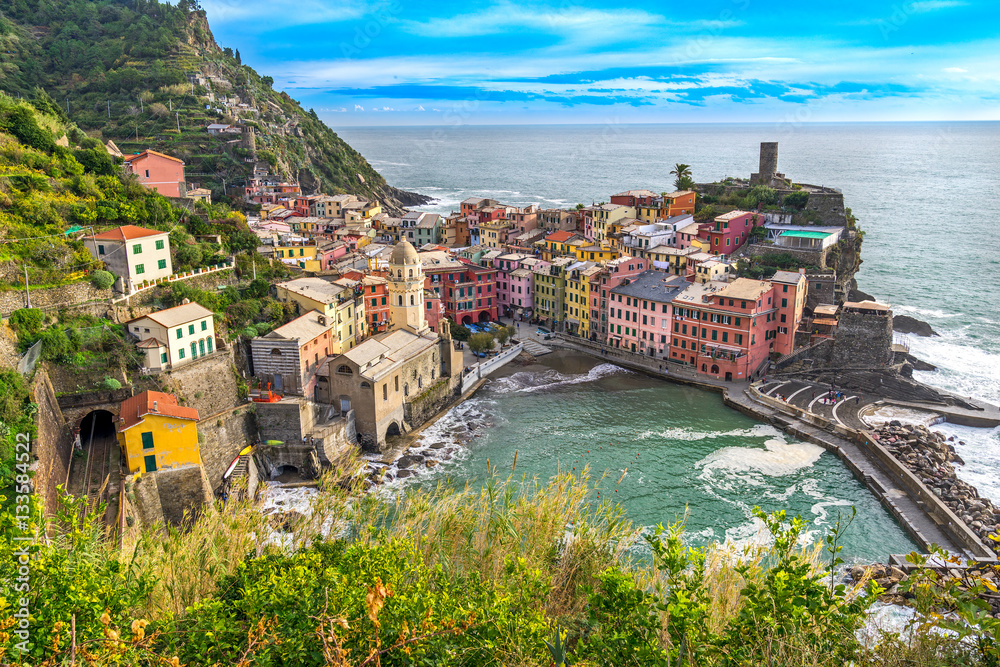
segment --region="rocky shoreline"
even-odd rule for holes
[[[954,436],[948,438],[921,425],[905,425],[897,421],[892,421],[887,425],[873,431],[873,437],[919,478],[994,552],[1000,553],[996,543],[988,538],[1000,530],[1000,510],[989,499],[981,498],[975,487],[957,478],[954,464],[965,465],[951,443],[955,440]]]

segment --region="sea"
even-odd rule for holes
[[[334,128],[395,186],[435,198],[424,210],[449,213],[470,196],[490,197],[509,204],[566,207],[608,200],[610,194],[629,189],[672,190],[674,163],[688,163],[698,183],[756,172],[761,141],[779,141],[778,170],[795,181],[839,188],[865,234],[858,288],[892,305],[894,312],[926,320],[940,336],[907,337],[912,353],[938,366],[937,371],[916,374],[921,381],[966,396],[1000,404],[1000,123],[926,123],[630,125],[611,122],[601,125]],[[481,394],[429,429],[421,446],[443,441],[459,447],[459,453],[430,477],[475,480],[485,474],[485,458],[500,464],[519,450],[518,473],[542,477],[585,464],[595,474],[627,475],[615,490],[633,521],[649,526],[686,516],[691,534],[699,539],[726,541],[750,539],[757,527],[750,512],[754,504],[793,510],[809,518],[818,535],[837,517],[832,508],[859,507],[848,549],[857,558],[875,560],[913,545],[836,459],[805,443],[796,443],[725,408],[718,399],[689,388],[669,386],[602,365],[566,369],[566,360],[523,370],[513,369],[492,381]],[[957,474],[1000,503],[1000,431],[939,424],[934,427],[962,441],[956,448],[966,463]],[[490,424],[472,436],[463,422]]]

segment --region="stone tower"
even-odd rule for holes
[[[394,248],[389,261],[388,291],[390,303],[390,330],[408,329],[415,333],[423,334],[429,331],[425,315],[425,307],[423,294],[424,286],[424,276],[420,259],[413,245],[406,241],[401,241]]]
[[[777,171],[778,146],[778,142],[761,142],[760,146],[759,165],[759,172],[751,174],[751,185],[761,184],[772,186],[775,180],[784,181],[784,175]]]

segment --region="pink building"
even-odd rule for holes
[[[658,271],[650,270],[638,275],[634,280],[626,281],[611,290],[607,308],[608,333],[607,338],[608,344],[653,357],[669,359],[673,300],[689,286],[683,278]]]
[[[606,262],[602,271],[591,276],[590,281],[591,308],[589,332],[591,340],[606,341],[609,331],[607,309],[611,295],[610,291],[624,282],[632,279],[650,268],[647,260],[642,258],[625,257],[620,258]]]
[[[135,174],[142,185],[157,191],[164,196],[177,198],[184,197],[186,190],[184,168],[184,162],[176,158],[150,150],[138,154],[124,157],[124,166],[127,172]]]
[[[524,305],[533,301],[531,297],[531,270],[526,270],[529,275],[525,278],[522,262],[533,258],[529,255],[521,253],[508,253],[500,255],[493,259],[492,264],[497,270],[497,295],[501,314],[505,316],[511,316],[516,308],[532,308],[532,305]],[[518,272],[517,277],[513,276],[514,272]]]
[[[435,332],[439,331],[438,325],[441,320],[445,318],[445,305],[441,298],[435,291],[431,290],[425,289],[424,293],[425,307],[425,318],[429,327]]]
[[[331,242],[321,242],[317,248],[317,258],[320,262],[321,270],[331,270],[339,259],[347,255],[349,250],[348,244],[342,241],[335,241]]]
[[[715,255],[729,255],[738,249],[746,242],[758,219],[758,214],[736,210],[716,217],[708,231],[708,238],[710,245],[709,251]]]

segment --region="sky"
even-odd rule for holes
[[[820,122],[941,120],[1000,120],[1000,4],[995,0],[836,0],[832,2],[788,2],[784,0],[702,0],[698,2],[596,2],[561,0],[552,2],[364,0],[201,0],[218,44],[239,50],[244,63],[275,79],[275,85],[335,126],[562,123]]]

